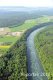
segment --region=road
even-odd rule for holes
[[[34,38],[37,33],[38,32],[46,27],[42,27],[44,28],[40,28],[35,30],[28,36],[27,41],[27,56],[28,70],[28,80],[48,80],[46,76],[43,68],[37,53],[35,49],[34,40]]]

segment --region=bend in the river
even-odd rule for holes
[[[30,34],[27,38],[27,55],[28,69],[28,80],[48,80],[46,75],[45,74],[44,70],[39,58],[35,49],[34,42],[34,38],[37,33],[38,32],[46,27],[41,27],[43,28],[39,28],[30,33]]]

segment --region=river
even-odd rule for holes
[[[46,75],[45,74],[43,67],[41,63],[38,55],[35,48],[34,42],[34,38],[36,34],[40,31],[46,27],[42,27],[44,28],[40,28],[35,30],[28,36],[27,41],[27,56],[28,70],[28,80],[48,80]]]

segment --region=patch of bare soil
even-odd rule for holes
[[[11,36],[20,36],[25,32],[11,32],[9,28],[0,28],[0,35],[4,35]]]

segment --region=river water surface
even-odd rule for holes
[[[37,33],[41,30],[45,28],[45,27],[41,28],[40,28],[32,32],[27,39],[27,53],[28,67],[28,80],[48,80],[45,74],[44,70],[42,66],[39,58],[35,48],[34,42],[34,38]]]

